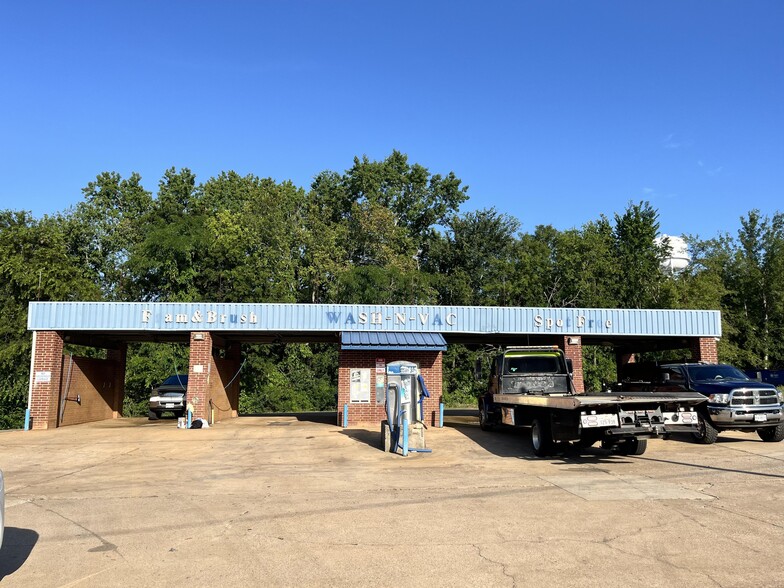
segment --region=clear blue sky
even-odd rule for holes
[[[659,211],[663,232],[710,237],[739,228],[739,217],[755,207],[769,215],[784,208],[784,3],[779,0],[726,0],[450,2],[297,1],[197,2],[36,1],[4,2],[0,22],[0,208],[31,210],[36,216],[65,210],[81,200],[81,189],[101,171],[140,172],[145,186],[154,192],[165,168],[190,167],[202,181],[227,169],[307,186],[320,170],[347,170],[356,154],[380,160],[396,148],[435,173],[454,171],[470,188],[466,210],[493,206],[520,219],[526,233],[543,223],[564,229],[622,211],[630,201],[649,200]]]

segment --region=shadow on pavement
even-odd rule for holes
[[[257,413],[241,414],[238,418],[259,417],[265,417],[269,418],[284,417],[296,418],[299,422],[308,422],[332,425],[337,425],[339,416],[338,411],[322,411],[320,412],[296,412],[274,413]]]
[[[3,544],[0,550],[0,581],[18,571],[26,561],[31,553],[39,538],[39,534],[31,529],[18,528],[14,527],[6,527],[4,531]]]
[[[629,456],[615,454],[610,451],[596,447],[583,448],[567,443],[558,443],[552,456],[545,458],[536,457],[531,446],[530,433],[527,429],[500,426],[491,431],[483,431],[479,428],[478,417],[475,422],[455,422],[445,417],[444,425],[459,432],[487,451],[499,457],[513,458],[527,460],[549,460],[554,463],[568,465],[582,464],[623,463]]]
[[[341,429],[340,433],[348,437],[353,440],[361,442],[371,447],[380,451],[383,451],[380,431],[373,431],[361,429]]]

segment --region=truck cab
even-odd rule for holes
[[[488,389],[489,393],[515,394],[562,395],[574,393],[574,386],[571,377],[571,362],[565,359],[561,349],[548,347],[536,348],[513,348],[495,357],[492,364]]]

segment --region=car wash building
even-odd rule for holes
[[[430,395],[423,400],[422,414],[426,423],[435,425],[443,392],[442,359],[448,344],[485,345],[558,345],[572,361],[576,390],[583,391],[582,345],[600,345],[614,348],[619,366],[631,361],[637,352],[685,348],[693,361],[717,362],[717,342],[721,335],[720,312],[705,310],[655,310],[399,305],[176,303],[32,302],[29,307],[28,328],[34,334],[29,387],[28,422],[31,429],[42,429],[120,417],[122,413],[127,345],[136,341],[187,343],[191,347],[186,392],[195,417],[219,421],[239,416],[239,378],[235,377],[241,366],[241,343],[332,343],[339,345],[338,416],[344,427],[359,423],[378,423],[386,417],[383,400],[391,365],[415,364]],[[100,359],[63,354],[67,344],[107,349],[105,357]]]

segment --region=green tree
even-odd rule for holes
[[[619,268],[614,281],[616,289],[616,304],[623,308],[660,308],[670,305],[669,291],[665,286],[667,280],[660,268],[669,251],[669,242],[665,240],[658,242],[659,230],[658,213],[647,201],[636,204],[630,204],[622,215],[615,213],[614,242],[614,253]]]
[[[21,428],[27,397],[32,338],[27,330],[27,313],[29,301],[100,300],[100,288],[90,279],[91,273],[82,260],[73,254],[74,248],[68,239],[68,220],[60,216],[48,216],[36,221],[28,212],[0,210],[0,313],[3,317],[0,327],[0,428]]]
[[[511,293],[514,289],[512,282],[512,267],[516,234],[520,226],[517,219],[491,208],[466,213],[462,215],[454,215],[448,219],[445,235],[434,242],[427,264],[438,277],[442,304],[481,305],[506,305],[511,298]]]
[[[92,271],[106,300],[128,300],[134,297],[132,282],[133,278],[128,267],[128,261],[132,250],[141,239],[143,223],[152,206],[152,195],[141,186],[141,176],[135,172],[125,180],[117,172],[103,172],[83,189],[84,200],[78,204],[70,219],[71,243],[76,253]]]

